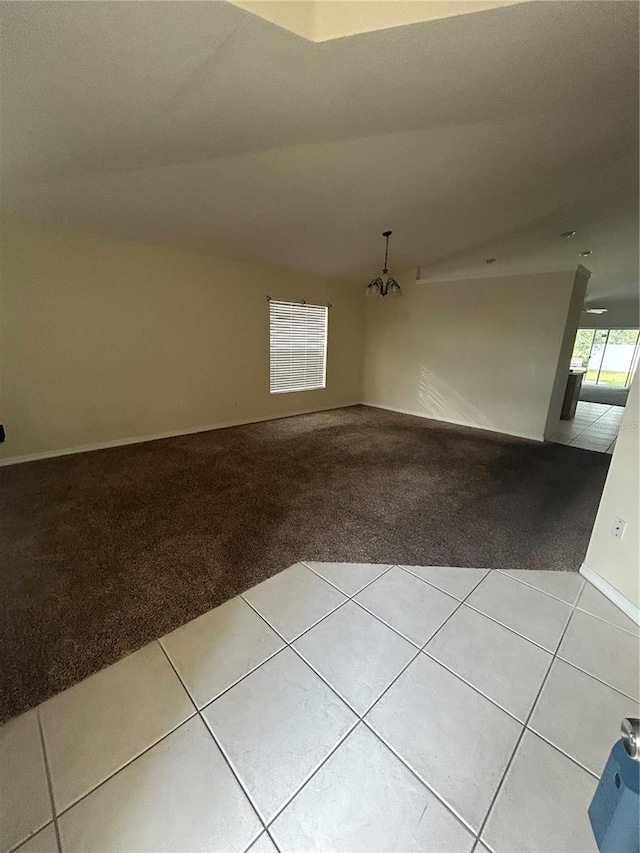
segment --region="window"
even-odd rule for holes
[[[284,393],[326,388],[327,327],[328,323],[328,307],[322,306],[284,302],[272,300],[268,303],[270,307],[270,393]]]
[[[595,330],[579,329],[576,337],[571,364],[572,368],[586,368],[585,382],[616,387],[629,387],[637,366],[640,347],[640,337],[638,329],[601,329]]]

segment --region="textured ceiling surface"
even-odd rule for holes
[[[422,279],[452,278],[486,273],[485,257],[497,257],[490,274],[568,269],[582,261],[594,274],[589,287],[590,302],[630,299],[638,293],[638,4],[622,2],[533,2],[314,43],[226,2],[19,2],[2,2],[2,210],[7,214],[80,226],[104,235],[199,250],[350,279],[366,279],[380,267],[383,229],[393,229],[391,257],[393,271],[420,266]],[[569,241],[558,236],[569,228],[579,232]],[[585,248],[594,252],[587,260],[577,256]]]

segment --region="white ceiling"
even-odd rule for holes
[[[363,281],[380,268],[385,228],[393,229],[391,264],[394,271],[420,266],[422,279],[569,268],[582,261],[594,274],[588,290],[591,303],[638,298],[638,5],[633,2],[534,2],[314,43],[225,2],[13,2],[2,2],[2,203],[5,214],[61,221],[112,236],[186,248]],[[570,228],[579,233],[569,241],[557,236]],[[588,248],[595,253],[584,261],[577,252]],[[499,258],[489,269],[486,257]]]

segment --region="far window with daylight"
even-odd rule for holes
[[[637,329],[579,329],[576,336],[571,364],[572,368],[586,369],[584,380],[587,384],[607,385],[612,387],[629,388],[637,367],[640,353],[640,333]]]
[[[328,307],[303,303],[294,303],[270,300],[269,304],[270,316],[270,390],[272,394],[322,389],[326,387]]]

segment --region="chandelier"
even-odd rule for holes
[[[402,291],[400,285],[393,277],[389,276],[387,267],[389,238],[393,231],[385,231],[382,236],[386,238],[386,243],[384,265],[382,272],[385,278],[378,277],[374,279],[368,284],[366,292],[367,296],[402,296]]]

